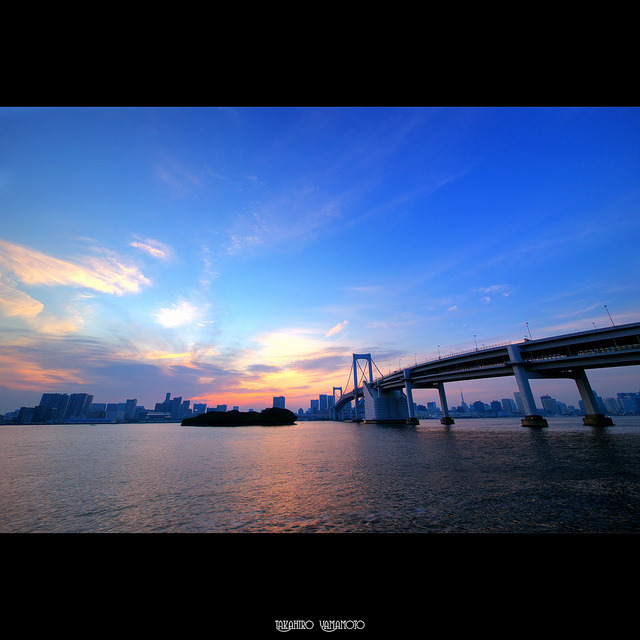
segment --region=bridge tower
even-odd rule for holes
[[[418,424],[413,407],[412,388],[409,369],[404,370],[404,379],[407,395],[404,394],[402,389],[389,390],[385,391],[373,384],[373,378],[371,354],[353,354],[354,386],[354,393],[356,405],[355,416],[355,422],[359,421],[357,398],[358,394],[358,375],[357,360],[364,360],[368,361],[368,381],[365,370],[362,381],[362,386],[365,408],[365,415],[362,419],[368,423],[403,424]]]
[[[342,394],[342,387],[335,387],[334,385],[333,390],[333,405],[331,411],[333,415],[333,420],[337,419],[337,416],[335,412],[336,396],[336,391],[340,391],[340,397]]]
[[[369,375],[369,383],[371,383],[373,379],[372,368],[372,363],[371,354],[359,354],[353,353],[354,390],[355,419],[356,423],[359,421],[358,410],[358,400],[357,396],[358,388],[358,379],[357,375],[358,371],[357,366],[357,360],[364,360],[368,361]]]

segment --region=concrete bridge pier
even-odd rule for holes
[[[585,407],[587,413],[583,418],[583,424],[590,426],[611,426],[614,424],[611,418],[598,413],[598,407],[595,395],[592,389],[584,369],[579,369],[574,377],[580,395]]]
[[[372,423],[396,425],[418,424],[418,419],[410,417],[409,413],[407,396],[404,394],[402,389],[397,389],[389,391],[384,391],[379,388],[373,388],[368,384],[366,380],[363,380],[363,390],[365,405],[365,423]]]
[[[443,415],[441,419],[441,424],[445,425],[454,424],[454,420],[450,416],[444,387],[444,383],[440,382],[437,386],[438,389],[440,402]]]
[[[508,345],[507,348],[518,387],[522,397],[525,410],[525,417],[521,419],[522,426],[533,427],[548,427],[546,419],[536,413],[535,401],[532,393],[528,375],[521,358],[520,353],[515,345]]]

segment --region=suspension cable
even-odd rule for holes
[[[362,367],[358,361],[358,367],[360,371],[361,375],[361,379],[367,379],[367,374],[366,369],[363,368],[363,365]],[[368,383],[371,384],[372,382],[372,380],[368,380]]]
[[[372,360],[373,363],[376,369],[382,378],[384,375],[377,366],[377,364]]]
[[[349,382],[351,377],[351,373],[353,370],[353,363],[352,363],[349,374],[347,382],[345,387],[343,393],[347,393],[349,388]]]

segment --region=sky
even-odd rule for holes
[[[23,107],[0,108],[0,413],[38,404],[42,393],[92,393],[96,402],[123,402],[130,397],[151,410],[168,392],[192,401],[262,410],[283,394],[289,410],[308,409],[311,399],[348,383],[353,353],[370,353],[381,373],[477,346],[519,341],[603,327],[614,323],[640,322],[640,109],[633,107]],[[513,398],[514,377],[447,385],[449,403]],[[640,389],[640,366],[589,371],[592,387],[603,397]],[[547,394],[575,406],[580,398],[573,381],[534,380],[534,396]],[[415,402],[439,401],[435,390],[417,390]]]

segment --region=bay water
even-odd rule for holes
[[[547,429],[522,428],[518,418],[460,419],[448,427],[435,420],[423,420],[415,427],[327,421],[302,421],[287,427],[188,427],[175,423],[28,425],[0,425],[0,533],[567,533],[633,533],[640,531],[640,416],[614,417],[614,427],[585,427],[580,417],[549,417]]]

